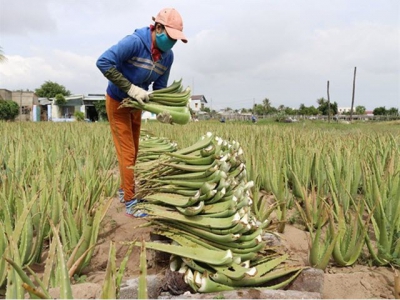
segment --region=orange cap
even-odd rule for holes
[[[182,42],[187,43],[187,40],[185,36],[182,31],[183,29],[183,22],[180,14],[173,8],[166,8],[161,10],[158,14],[156,18],[153,17],[153,21],[162,24],[165,28],[169,36],[173,39],[178,40],[182,40]]]

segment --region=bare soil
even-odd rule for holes
[[[325,299],[360,299],[375,298],[394,299],[394,272],[391,268],[381,267],[372,267],[360,264],[352,267],[340,268],[333,266],[328,267],[325,271],[324,280],[324,288],[322,297]],[[145,219],[133,219],[125,216],[124,211],[124,207],[116,198],[109,210],[107,215],[104,219],[98,245],[95,249],[90,268],[86,270],[87,275],[86,282],[93,283],[102,284],[104,279],[109,252],[110,241],[115,241],[117,248],[117,267],[125,255],[128,246],[118,244],[121,242],[139,240],[143,240],[149,241],[151,228],[138,228],[136,227],[147,222]],[[294,259],[308,266],[308,233],[291,225],[287,225],[284,234],[281,235],[281,240],[283,245]],[[125,273],[126,279],[131,279],[139,276],[139,247],[135,247],[130,257]],[[148,275],[160,273],[163,270],[159,267],[153,266],[148,269]],[[86,298],[86,292],[83,288],[80,295],[79,290],[75,293],[75,298]]]

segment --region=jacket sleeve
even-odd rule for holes
[[[127,36],[118,43],[107,50],[97,59],[96,65],[106,78],[117,86],[122,90],[126,92],[128,91],[132,83],[119,71],[119,66],[125,61],[131,58],[134,54],[136,47],[135,41],[131,36]]]

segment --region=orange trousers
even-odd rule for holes
[[[108,95],[106,95],[106,109],[109,122],[111,129],[112,136],[116,151],[119,164],[119,168],[121,181],[121,187],[124,192],[124,200],[128,201],[135,198],[135,179],[133,167],[135,166],[139,147],[139,141],[141,122],[141,110],[134,110],[131,108],[119,108],[120,102],[112,98]]]

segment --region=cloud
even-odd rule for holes
[[[38,32],[54,32],[56,29],[56,22],[55,18],[51,13],[49,9],[49,1],[26,1],[20,0],[6,1],[2,0],[0,15],[0,34],[5,35],[27,36],[31,33]]]
[[[44,82],[49,80],[60,84],[64,86],[74,94],[104,93],[107,82],[100,71],[96,72],[95,59],[94,57],[80,55],[75,53],[59,50],[55,50],[46,55],[46,60],[39,56],[30,57],[12,56],[7,56],[7,61],[2,64],[0,70],[0,83],[2,87],[12,90],[25,89],[34,90],[40,87]]]
[[[236,108],[251,107],[253,102],[260,103],[265,97],[269,98],[274,106],[284,105],[298,108],[301,102],[307,105],[316,105],[316,98],[326,97],[326,82],[330,80],[332,101],[337,101],[339,105],[346,106],[351,96],[353,70],[357,65],[356,102],[369,108],[379,105],[399,106],[400,56],[400,36],[398,11],[400,7],[400,1],[394,0],[375,1],[371,0],[322,2],[314,0],[298,1],[285,0],[277,1],[238,0],[218,1],[204,0],[195,3],[181,0],[173,0],[170,5],[176,7],[184,18],[184,30],[189,40],[189,44],[177,43],[174,48],[175,58],[170,80],[183,78],[184,85],[192,86],[194,93],[205,95],[215,108],[231,107]],[[95,65],[96,58],[106,49],[137,28],[147,26],[160,7],[166,6],[165,1],[157,0],[146,2],[137,0],[99,1],[57,1],[41,0],[23,3],[26,10],[37,9],[33,15],[17,11],[15,2],[22,6],[22,0],[0,0],[7,4],[5,14],[18,16],[18,22],[7,19],[7,24],[1,28],[2,39],[0,44],[9,61],[0,65],[0,84],[8,89],[37,88],[46,80],[56,81],[75,93],[82,94],[104,92],[107,82]]]

